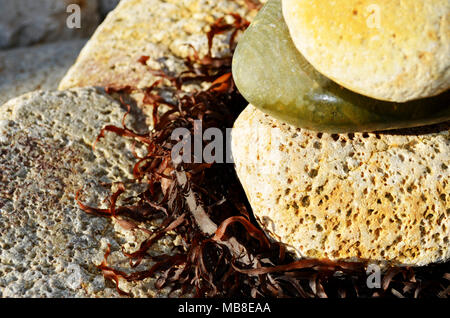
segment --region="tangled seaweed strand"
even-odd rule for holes
[[[109,209],[99,209],[87,206],[80,202],[78,192],[76,198],[81,209],[88,213],[103,217],[114,218],[124,229],[145,231],[148,237],[134,253],[124,253],[134,268],[145,259],[153,260],[153,265],[149,269],[128,274],[108,265],[109,247],[102,262],[98,267],[107,279],[114,281],[120,294],[130,296],[119,288],[119,279],[135,282],[150,277],[158,277],[154,287],[159,289],[167,287],[182,294],[193,293],[197,297],[249,296],[254,297],[336,297],[449,297],[449,264],[434,265],[420,268],[392,267],[385,272],[381,288],[373,290],[367,287],[366,263],[357,262],[333,262],[329,260],[305,259],[295,261],[282,244],[271,241],[260,228],[252,215],[246,198],[231,164],[200,164],[174,163],[171,159],[171,151],[177,141],[170,139],[175,128],[186,128],[193,134],[196,120],[201,120],[203,131],[212,127],[221,129],[225,134],[226,127],[232,127],[234,120],[247,104],[235,87],[231,74],[231,58],[214,58],[211,52],[214,35],[230,32],[230,51],[234,49],[236,35],[250,24],[238,15],[232,14],[234,24],[226,24],[224,17],[215,22],[207,35],[209,46],[208,54],[201,59],[195,50],[193,56],[186,60],[187,71],[175,77],[158,70],[148,68],[151,73],[161,78],[144,91],[144,103],[153,106],[154,129],[146,134],[138,134],[125,125],[125,116],[121,127],[107,126],[102,129],[97,140],[112,132],[145,145],[147,153],[144,157],[138,157],[132,173],[137,182],[147,185],[147,190],[137,197],[137,204],[130,206],[116,206],[118,198],[126,191],[122,183],[111,196]],[[170,255],[151,256],[149,252],[153,244],[172,231],[183,239],[185,248],[179,248]],[[209,81],[212,85],[207,89],[190,93],[182,92],[183,83]],[[137,227],[137,222],[155,219],[162,219],[161,228],[153,232]],[[170,101],[158,94],[157,87],[168,82],[173,95]],[[118,88],[108,87],[107,92],[128,94],[139,89],[127,86]],[[138,62],[145,65],[149,57],[143,55]],[[158,115],[161,105],[169,109]]]

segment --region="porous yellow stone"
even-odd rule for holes
[[[327,134],[301,129],[280,122],[250,105],[237,119],[232,135],[232,149],[238,175],[249,199],[255,215],[268,234],[275,239],[285,243],[300,257],[327,258],[334,260],[357,260],[388,261],[399,264],[419,265],[448,260],[450,256],[449,242],[450,216],[450,122],[430,127],[380,133]]]

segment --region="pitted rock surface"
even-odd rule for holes
[[[250,105],[237,120],[232,135],[232,148],[237,172],[257,218],[272,237],[287,244],[301,257],[328,258],[335,260],[361,260],[388,261],[399,264],[420,265],[448,260],[450,256],[449,242],[450,226],[450,123],[422,128],[380,133],[328,134],[309,131],[281,123]]]
[[[106,125],[120,125],[124,112],[119,103],[97,89],[89,88],[64,91],[41,91],[28,94],[12,100],[0,108],[0,297],[119,297],[113,284],[105,281],[101,273],[95,266],[101,263],[107,245],[111,244],[113,252],[108,262],[126,271],[130,270],[127,259],[122,255],[121,245],[128,251],[134,251],[146,237],[139,231],[132,232],[124,230],[113,220],[89,215],[80,210],[75,200],[75,193],[82,188],[81,200],[86,204],[104,208],[108,206],[105,201],[114,189],[101,184],[126,180],[131,178],[130,170],[134,161],[130,142],[110,133],[92,151],[92,145],[101,128]],[[139,283],[121,282],[119,287],[137,297],[165,296],[167,291],[157,292],[153,286],[154,279],[147,279]],[[168,252],[174,243],[174,237],[167,237],[152,248],[154,252]],[[137,185],[129,188],[129,195],[141,190]],[[132,128],[136,117],[131,116],[127,122]],[[154,229],[155,224],[140,224],[145,228]],[[139,269],[149,265],[145,262]]]

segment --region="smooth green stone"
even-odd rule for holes
[[[233,60],[233,76],[238,89],[251,104],[276,118],[298,127],[319,131],[334,133],[374,131],[422,126],[450,120],[450,90],[436,97],[401,103],[386,102],[366,97],[343,88],[322,75],[312,67],[295,47],[291,39],[282,14],[280,0],[270,0],[260,11],[254,21],[242,37],[235,52]]]

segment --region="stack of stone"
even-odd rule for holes
[[[100,264],[108,243],[113,251],[109,261],[127,271],[128,262],[120,250],[134,251],[145,238],[141,232],[124,230],[116,221],[90,216],[80,210],[75,201],[75,193],[81,189],[81,200],[89,205],[99,206],[113,190],[102,185],[132,178],[131,170],[134,158],[131,143],[110,133],[92,150],[93,142],[104,125],[120,125],[124,112],[120,104],[97,87],[131,85],[145,88],[156,80],[145,66],[137,62],[141,56],[150,56],[147,65],[180,73],[184,70],[182,60],[192,53],[188,42],[204,55],[207,50],[206,32],[210,24],[227,13],[234,12],[252,21],[257,12],[249,8],[245,0],[123,0],[105,19],[85,45],[83,38],[90,35],[105,12],[99,14],[97,9],[118,1],[45,0],[36,9],[33,0],[10,1],[0,0],[0,106],[0,165],[0,297],[118,297],[115,286],[106,282],[95,265]],[[419,136],[400,134],[387,137],[369,133],[345,134],[318,134],[280,123],[250,106],[244,112],[236,126],[246,126],[234,148],[239,175],[259,220],[274,238],[291,237],[286,243],[308,242],[299,248],[306,256],[340,258],[367,256],[379,260],[385,258],[421,265],[448,259],[449,203],[448,184],[449,130]],[[167,290],[156,291],[153,278],[138,283],[120,282],[120,288],[138,297],[167,297]],[[66,4],[75,2],[82,8],[82,30],[65,30]],[[154,246],[154,252],[167,252],[181,241],[175,236],[169,236]],[[215,39],[212,53],[217,56],[228,55],[226,34]],[[144,132],[145,127],[138,127],[144,114],[138,112],[127,118],[129,126]],[[412,207],[420,219],[417,223],[409,222],[407,213]],[[271,127],[279,127],[278,139],[268,140]],[[146,223],[138,225],[153,230],[156,224]],[[7,20],[15,13],[18,9],[22,18]],[[76,62],[62,77],[84,44]],[[30,48],[12,48],[12,46],[39,44]],[[359,235],[363,230],[371,234],[366,237]],[[19,3],[28,3],[21,9],[15,6]],[[150,264],[143,261],[142,269]],[[369,209],[362,209],[361,201]],[[10,100],[24,92],[29,93]]]

